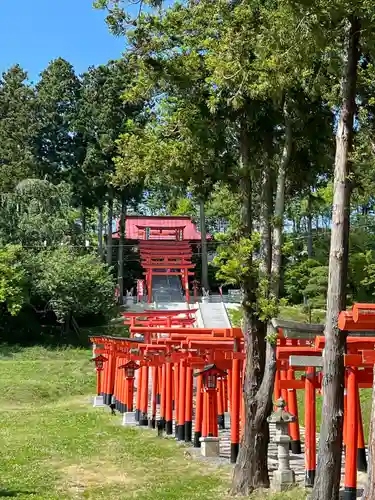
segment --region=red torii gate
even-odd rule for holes
[[[164,311],[156,310],[147,310],[140,312],[125,312],[121,313],[124,318],[123,325],[136,326],[164,326],[168,327],[175,326],[192,326],[196,321],[195,314],[197,309],[187,309],[182,310],[168,310]]]
[[[244,357],[243,348],[243,341],[241,329],[214,329],[147,327],[131,327],[131,336],[142,332],[145,342],[139,342],[132,339],[118,339],[106,337],[91,337],[92,342],[103,345],[105,349],[97,349],[96,353],[105,353],[112,364],[107,362],[104,366],[105,370],[104,378],[110,379],[113,372],[116,375],[113,392],[119,411],[126,411],[133,406],[129,399],[134,387],[134,365],[138,368],[138,389],[136,401],[136,411],[139,424],[155,426],[156,402],[158,394],[160,398],[161,427],[166,429],[168,434],[172,434],[173,408],[174,404],[177,438],[191,441],[192,426],[193,370],[198,368],[201,372],[197,374],[196,411],[194,445],[200,447],[200,437],[217,436],[217,426],[224,427],[224,413],[228,408],[228,398],[231,415],[231,461],[235,462],[238,451],[240,434],[241,386],[241,368]],[[152,418],[147,422],[149,368],[152,372]],[[129,366],[132,378],[119,376],[120,371],[126,373]],[[228,370],[228,377],[224,377],[224,370]],[[215,379],[215,388],[210,386]],[[215,366],[208,367],[208,362]]]
[[[375,335],[372,336],[348,336],[346,342],[348,352],[344,356],[344,364],[346,368],[344,407],[344,430],[343,441],[345,445],[345,500],[351,500],[356,498],[356,470],[366,470],[366,460],[362,418],[360,408],[359,388],[367,388],[372,387],[373,375],[373,366],[375,362]],[[294,380],[294,375],[289,379],[279,377],[278,384],[279,391],[294,389],[305,389],[305,450],[306,486],[312,486],[314,481],[316,462],[316,441],[315,396],[316,390],[322,390],[323,373],[315,374],[316,367],[322,367],[325,342],[324,336],[318,335],[313,339],[286,339],[278,341],[277,354],[277,363],[278,371],[287,370],[293,374],[294,370],[305,371],[307,375],[299,380]],[[352,311],[345,311],[340,314],[339,321],[339,327],[354,332],[375,332],[375,304],[355,304]],[[316,325],[323,331],[324,325]],[[305,325],[306,330],[310,325]]]
[[[145,270],[146,283],[148,292],[148,302],[152,302],[152,276],[156,275],[163,276],[181,276],[182,285],[185,291],[186,302],[190,301],[188,277],[195,275],[191,271],[196,265],[191,263],[192,251],[189,243],[185,241],[149,240],[140,240],[139,245],[142,266]]]

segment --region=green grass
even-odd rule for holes
[[[305,323],[309,323],[309,318],[307,313],[301,305],[294,306],[281,306],[279,315],[280,319],[296,321]],[[228,313],[232,322],[233,326],[237,327],[241,325],[242,313],[241,308],[229,308]],[[325,310],[311,310],[311,323],[323,323],[325,320]]]
[[[0,458],[0,497],[40,500],[81,499],[198,500],[222,500],[228,497],[227,493],[230,483],[231,469],[230,465],[219,467],[185,457],[183,451],[174,441],[157,438],[154,431],[120,427],[120,417],[113,417],[104,409],[92,408],[90,398],[95,386],[95,376],[90,359],[91,351],[83,349],[63,349],[49,350],[41,347],[29,348],[0,346],[0,364],[2,387],[0,394],[0,440],[2,447]],[[304,492],[298,490],[276,496],[265,493],[252,495],[252,499],[295,500],[304,498]]]
[[[197,461],[186,459],[181,448],[171,441],[157,439],[153,431],[134,429],[126,429],[120,426],[120,417],[111,417],[105,409],[93,409],[88,398],[95,388],[95,376],[90,359],[90,351],[82,349],[50,350],[39,348],[22,349],[3,346],[0,350],[0,363],[2,386],[0,397],[0,440],[2,447],[0,458],[0,497],[9,496],[26,499],[68,499],[72,498],[111,499],[144,499],[163,500],[182,499],[186,500],[224,498],[229,482],[230,467],[211,468]]]

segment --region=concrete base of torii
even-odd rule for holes
[[[199,439],[201,443],[201,452],[202,456],[207,457],[219,457],[220,455],[220,438],[216,437],[202,437]]]

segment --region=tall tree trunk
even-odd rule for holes
[[[107,244],[106,248],[107,254],[107,262],[108,266],[112,266],[112,250],[113,246],[112,233],[113,211],[113,195],[114,194],[110,193],[108,199],[108,206],[107,227]]]
[[[121,208],[119,228],[119,234],[118,259],[118,274],[119,296],[119,303],[122,304],[124,303],[123,296],[124,298],[124,257],[125,235],[126,217],[127,205],[127,201],[124,195],[122,195],[121,200]]]
[[[346,340],[338,328],[338,314],[346,307],[346,292],[350,198],[350,189],[349,178],[350,168],[349,159],[352,143],[356,91],[357,69],[359,54],[360,24],[358,18],[354,17],[348,22],[347,53],[343,78],[343,96],[340,115],[336,137],[336,150],[334,176],[333,201],[327,301],[327,311],[325,335],[325,355],[323,359],[323,399],[317,474],[311,500],[338,500],[339,496],[341,465],[343,409],[344,365],[344,355]]]
[[[260,233],[260,279],[265,281],[267,285],[267,290],[264,291],[267,298],[269,294],[269,288],[272,258],[271,220],[272,216],[272,187],[270,167],[269,162],[261,172],[261,188],[260,211],[259,217],[260,225],[259,231]]]
[[[274,371],[275,367],[271,359],[267,359],[267,369],[265,373],[266,362],[265,357],[266,346],[265,335],[265,325],[257,320],[255,312],[257,280],[253,270],[253,257],[250,252],[248,259],[249,272],[243,282],[244,296],[243,306],[244,314],[244,333],[246,353],[245,372],[243,392],[245,411],[245,425],[238,456],[233,475],[231,491],[233,495],[248,495],[256,488],[269,486],[269,480],[267,459],[269,438],[269,429],[266,418],[271,410],[269,403],[272,399],[273,384],[269,380],[269,370]],[[241,150],[241,175],[240,186],[242,202],[241,221],[244,235],[250,238],[252,231],[252,188],[251,171],[249,159],[249,138],[246,126],[242,124],[240,140]],[[270,389],[271,395],[266,393]],[[267,355],[271,353],[267,350]]]
[[[86,210],[85,206],[82,205],[81,208],[81,215],[82,231],[84,246],[86,249],[86,235],[87,231],[86,216]]]
[[[201,279],[202,285],[207,292],[209,290],[208,271],[208,266],[207,243],[206,228],[205,211],[204,200],[200,198],[199,202],[200,212],[200,218],[201,240],[201,264],[202,268]]]
[[[308,196],[307,217],[307,249],[308,257],[310,260],[313,256],[313,248],[312,227],[312,205],[311,194],[310,192]]]
[[[104,255],[103,250],[103,206],[99,204],[98,209],[98,253],[101,259],[103,259]]]
[[[288,107],[287,97],[284,101],[283,110],[285,126],[285,137],[283,150],[277,176],[275,205],[274,218],[273,241],[272,263],[271,274],[271,291],[273,296],[278,299],[280,291],[280,279],[282,264],[283,225],[285,202],[285,188],[286,174],[290,161],[292,149],[292,130]]]

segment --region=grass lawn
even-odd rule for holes
[[[2,387],[0,394],[0,440],[2,447],[0,458],[0,498],[11,497],[22,499],[113,499],[166,500],[225,499],[230,482],[231,468],[227,466],[218,468],[196,460],[185,458],[183,451],[174,441],[157,438],[154,431],[124,428],[119,425],[121,417],[113,417],[104,409],[93,409],[88,399],[95,389],[95,377],[90,359],[91,351],[75,349],[54,350],[0,346],[0,363]],[[299,490],[291,493],[268,497],[264,494],[253,496],[254,500],[266,498],[292,500],[304,498],[304,494]]]

